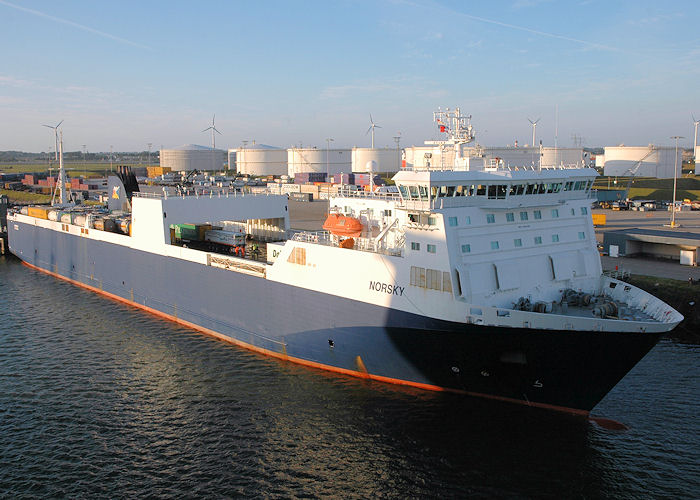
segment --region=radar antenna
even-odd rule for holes
[[[474,130],[471,124],[471,115],[465,116],[461,115],[460,108],[458,107],[453,110],[446,108],[444,111],[439,108],[437,112],[434,112],[434,122],[437,123],[439,132],[447,134],[449,141],[456,143],[468,143],[473,141],[475,137]]]

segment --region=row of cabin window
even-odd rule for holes
[[[436,245],[432,244],[427,244],[427,252],[435,254],[436,252]],[[411,242],[411,250],[416,251],[420,251],[420,243],[418,242]]]
[[[500,241],[491,241],[490,246],[491,250],[496,250],[500,249]],[[470,244],[462,244],[461,249],[462,253],[471,253],[471,248]],[[517,238],[513,240],[515,249],[523,246],[522,238]],[[543,242],[541,236],[534,236],[534,244],[539,246]],[[560,241],[559,234],[552,234],[551,238],[553,243],[556,243]],[[578,232],[578,240],[585,240],[585,232]]]
[[[450,273],[437,270],[423,268],[415,266],[411,266],[410,277],[410,285],[440,291],[452,293]]]
[[[458,217],[452,216],[448,218],[448,224],[450,227],[454,227],[458,226]],[[529,215],[527,211],[519,211],[519,221],[529,221]],[[506,212],[506,222],[515,222],[515,212]],[[496,222],[495,214],[486,214],[486,222],[489,224]],[[542,215],[541,210],[533,210],[533,217],[536,221],[542,219]],[[559,209],[551,209],[550,214],[553,219],[559,217]],[[581,215],[588,215],[588,207],[580,207],[580,211]],[[466,225],[471,225],[471,217],[466,215]],[[571,207],[571,215],[574,216],[576,215],[575,209]]]
[[[558,193],[562,191],[588,191],[594,182],[590,181],[573,181],[553,183],[547,183],[500,185],[484,185],[430,186],[430,194],[432,199],[446,197],[477,196],[486,196],[490,199],[505,199],[507,194],[511,196]],[[402,198],[407,199],[428,201],[428,187],[424,185],[398,185]]]

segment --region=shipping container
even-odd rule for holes
[[[592,219],[594,227],[595,226],[602,226],[606,225],[606,214],[592,214]]]
[[[304,192],[291,192],[293,193],[289,193],[289,199],[294,201],[305,202],[311,202],[313,198],[313,197],[312,193]]]
[[[48,219],[48,213],[50,209],[49,207],[28,207],[28,210],[27,215],[37,218],[46,219]]]
[[[170,226],[175,228],[176,239],[185,240],[200,241],[204,241],[205,232],[212,229],[211,224],[190,224],[185,223],[181,224],[174,224]]]

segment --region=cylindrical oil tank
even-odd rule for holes
[[[62,212],[60,215],[60,222],[68,224],[71,224],[73,220],[73,214],[69,212]]]
[[[73,224],[77,226],[85,226],[86,215],[82,214],[75,214],[73,218]]]
[[[170,168],[171,171],[186,171],[188,172],[193,170],[212,171],[223,169],[227,159],[227,155],[226,151],[209,147],[192,144],[187,144],[182,146],[169,149],[162,149],[160,152],[160,166]]]
[[[401,152],[399,149],[385,148],[360,148],[356,147],[352,149],[352,172],[361,173],[367,172],[367,166],[368,162],[372,161],[376,162],[375,173],[394,173],[399,170],[401,159]]]
[[[292,148],[287,150],[288,158],[288,176],[293,177],[299,173],[315,172],[333,175],[339,173],[350,173],[352,170],[352,150],[348,149],[304,148]]]
[[[681,176],[682,148],[678,149],[677,158],[675,147],[661,147],[653,145],[643,146],[622,146],[604,147],[604,175],[609,176],[625,176],[667,178],[674,178],[674,165],[677,169],[676,176]]]
[[[257,176],[272,175],[279,176],[287,174],[287,150],[263,144],[254,144],[241,148],[235,149],[235,161],[237,173]]]

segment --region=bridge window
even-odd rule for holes
[[[471,250],[470,245],[471,244],[463,244],[462,243],[461,248],[462,253],[470,253]]]
[[[537,245],[542,244],[542,237],[540,236],[536,236],[534,239],[534,243]]]
[[[427,244],[427,252],[430,253],[436,253],[436,245],[431,244]]]
[[[427,186],[423,185],[420,185],[419,188],[419,194],[421,199],[427,201],[428,199],[428,190]]]
[[[520,220],[523,221],[527,221],[528,219],[528,213],[525,211],[521,211],[520,214]]]
[[[409,195],[407,187],[404,185],[398,185],[399,190],[402,198],[406,199],[409,198]]]
[[[409,190],[410,198],[414,200],[419,199],[418,189],[417,186],[409,186]]]
[[[420,243],[416,242],[411,242],[411,250],[418,251],[420,250]]]
[[[534,210],[533,215],[534,215],[534,219],[539,220],[542,218],[540,210]]]
[[[486,214],[486,220],[488,224],[496,223],[495,222],[495,215],[493,214]]]
[[[514,245],[517,249],[517,247],[522,247],[522,239],[520,238],[516,238],[518,239],[514,239]]]
[[[559,213],[558,209],[553,209],[552,208],[551,213],[552,218],[557,218],[559,217]]]
[[[587,207],[581,207],[581,213],[582,215],[586,215],[588,212],[588,211]]]
[[[507,222],[514,222],[514,213],[506,213],[506,218]]]
[[[457,217],[449,217],[448,220],[448,225],[451,227],[455,227],[458,225],[458,221]]]

